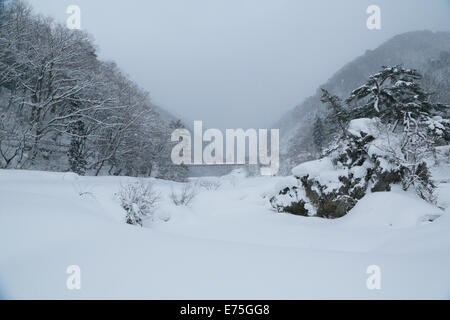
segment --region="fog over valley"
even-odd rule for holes
[[[307,97],[315,93],[316,89],[344,65],[369,49],[373,49],[396,34],[417,30],[450,31],[450,2],[446,0],[401,0],[397,1],[381,0],[375,2],[363,0],[335,1],[330,0],[310,1],[284,0],[279,1],[263,0],[197,0],[141,1],[80,0],[75,3],[81,8],[82,29],[92,34],[99,47],[101,58],[113,60],[141,86],[150,93],[153,102],[183,119],[192,126],[194,120],[202,120],[207,127],[228,128],[265,128],[270,126]],[[67,20],[66,8],[74,2],[70,0],[30,0],[35,10],[63,22]],[[377,3],[381,10],[381,30],[367,30],[367,6]]]

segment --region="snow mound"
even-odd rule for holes
[[[308,175],[312,178],[315,178],[322,174],[323,172],[328,171],[334,170],[334,167],[332,163],[330,158],[327,157],[325,158],[313,161],[306,162],[301,164],[297,166],[292,169],[292,174],[297,177],[301,177],[307,175]]]
[[[281,189],[282,190],[286,188],[289,188],[294,186],[299,187],[300,185],[298,179],[297,179],[293,176],[287,176],[283,177],[279,177],[278,181],[273,184],[273,186],[261,194],[265,197],[274,196],[272,195],[279,193]]]
[[[309,174],[309,178],[317,180],[320,184],[325,185],[331,190],[339,188],[342,184],[339,180],[339,176],[347,176],[348,174],[347,169],[343,169],[337,168],[333,165],[332,160],[328,157],[320,159],[303,163],[296,167],[292,169],[292,174],[297,177],[303,177]]]
[[[76,183],[62,179],[65,174],[29,171],[0,170],[0,297],[7,299],[259,299],[441,299],[450,297],[450,214],[445,214],[434,222],[407,229],[386,228],[397,209],[404,225],[416,223],[420,216],[438,212],[412,194],[379,193],[368,195],[347,218],[329,220],[274,213],[267,200],[259,196],[278,186],[296,184],[295,177],[244,177],[237,187],[225,184],[213,191],[201,187],[191,207],[175,206],[170,198],[171,190],[180,190],[183,184],[156,179],[148,179],[162,196],[155,212],[156,222],[144,221],[145,229],[128,225],[124,221],[125,213],[115,195],[123,184],[141,181],[139,179],[120,177],[92,177],[80,176]],[[384,289],[377,292],[366,289],[367,266],[375,263],[390,274]],[[82,290],[67,290],[68,265],[78,265],[81,269]],[[443,183],[439,185],[441,202],[450,198],[450,187]],[[94,200],[80,196],[78,190],[88,190]],[[411,222],[405,219],[412,215]]]
[[[75,181],[79,180],[80,176],[78,174],[71,172],[66,172],[68,173],[64,173],[62,179],[65,181]]]
[[[360,119],[355,119],[350,122],[349,125],[348,132],[353,135],[359,137],[361,137],[361,132],[371,135],[375,137],[377,136],[377,122],[378,122],[376,118],[373,119],[369,118],[358,118]]]
[[[383,192],[369,193],[357,203],[357,205],[344,217],[341,220],[345,225],[353,227],[368,227],[411,228],[427,221],[432,220],[444,213],[436,207],[407,193],[400,191],[394,192]]]

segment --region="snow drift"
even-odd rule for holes
[[[408,196],[395,193],[380,193],[364,199],[343,219],[330,220],[299,217],[274,212],[268,204],[268,195],[279,186],[290,182],[292,178],[278,177],[247,177],[236,175],[219,178],[220,186],[210,189],[198,185],[198,193],[190,206],[175,206],[168,195],[171,189],[180,190],[182,184],[152,179],[154,186],[162,195],[156,211],[158,219],[142,228],[125,224],[125,213],[115,195],[122,184],[137,180],[131,178],[109,177],[81,177],[69,174],[21,171],[0,171],[0,297],[8,299],[118,299],[241,299],[398,298],[405,299],[427,298],[450,299],[450,220],[447,212],[433,222],[419,222],[416,218],[437,212],[423,204],[419,205]],[[367,290],[367,266],[379,265],[382,273],[382,290]],[[81,290],[68,290],[66,269],[70,265],[78,265],[81,270]],[[439,187],[441,205],[447,202],[450,188],[443,182]]]

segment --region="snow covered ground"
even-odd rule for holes
[[[199,193],[189,207],[177,207],[171,201],[169,195],[172,189],[181,189],[181,184],[151,179],[162,197],[156,211],[158,219],[142,228],[124,224],[125,213],[115,195],[121,185],[135,179],[116,177],[82,177],[67,173],[1,170],[0,175],[0,299],[94,299],[98,298],[151,299],[318,299],[322,298],[391,299],[450,299],[450,180],[450,170],[440,171],[439,204],[447,208],[445,212],[417,199],[415,195],[396,190],[389,193],[368,194],[345,218],[334,220],[301,217],[275,213],[267,199],[293,178],[285,177],[262,177],[246,178],[238,173],[215,179],[221,183],[217,190],[199,187]],[[81,290],[67,290],[68,265],[78,265],[81,269]],[[381,290],[369,290],[366,285],[369,265],[378,265],[381,270]]]

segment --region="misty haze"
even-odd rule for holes
[[[167,315],[219,318],[232,314],[276,318],[283,311],[304,311],[298,305],[272,300],[333,299],[450,299],[450,0],[307,1],[293,0],[128,0],[0,0],[0,300],[154,299],[152,307],[144,309],[153,317],[159,308]],[[215,300],[247,300],[233,310]],[[161,304],[159,300],[172,300],[172,304]]]
[[[374,49],[393,36],[404,32],[420,30],[450,31],[450,1],[420,1],[376,1],[383,8],[382,29],[375,32],[366,29],[366,9],[373,1],[352,0],[348,1],[244,0],[215,1],[199,0],[141,1],[78,0],[82,16],[82,28],[94,36],[102,58],[113,60],[141,86],[150,92],[153,102],[192,124],[193,120],[203,120],[208,127],[229,128],[268,128],[285,113],[314,93],[316,89],[345,64],[370,49]],[[63,22],[67,19],[66,8],[74,1],[31,0],[35,10]]]

